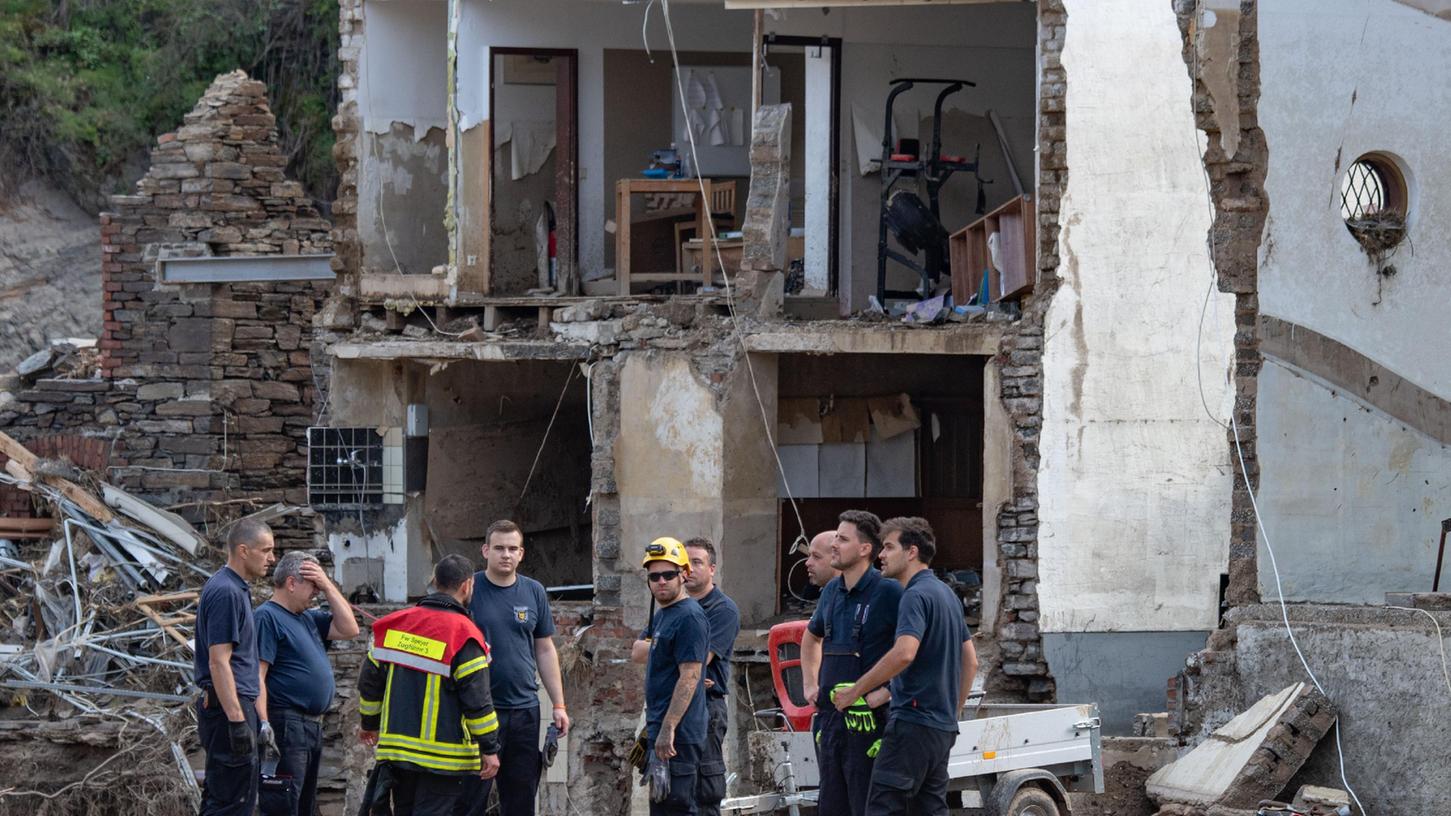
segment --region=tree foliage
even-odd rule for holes
[[[283,149],[291,160],[287,171],[323,203],[331,200],[336,182],[330,118],[336,106],[338,0],[0,0],[0,183],[25,175],[46,175],[91,209],[103,206],[106,194],[127,191],[145,169],[146,151],[157,135],[175,129],[215,76],[240,67],[267,85]]]

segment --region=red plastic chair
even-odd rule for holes
[[[805,731],[810,729],[811,721],[816,709],[813,702],[804,698],[801,663],[801,643],[808,621],[801,620],[777,624],[769,631],[768,646],[773,682],[782,713],[791,730]]]

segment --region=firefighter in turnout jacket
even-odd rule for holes
[[[390,812],[396,815],[451,814],[470,777],[491,778],[498,772],[498,721],[490,697],[488,649],[483,636],[467,614],[473,587],[473,564],[460,555],[448,555],[436,565],[433,578],[434,591],[415,606],[392,613],[374,623],[371,647],[359,681],[361,741],[376,746],[376,765],[365,796],[365,812]]]

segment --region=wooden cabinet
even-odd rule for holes
[[[1018,196],[950,236],[949,249],[953,302],[962,305],[979,292],[984,271],[989,275],[990,300],[994,302],[1020,297],[1032,290],[1036,279],[1036,217],[1033,202],[1029,196]],[[997,234],[997,263],[993,262],[989,239]]]

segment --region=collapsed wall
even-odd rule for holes
[[[106,439],[105,456],[76,464],[106,468],[106,478],[159,505],[171,506],[201,529],[277,501],[305,506],[306,428],[317,422],[325,403],[313,354],[312,317],[331,283],[305,280],[169,284],[160,280],[156,262],[164,258],[311,255],[331,253],[330,225],[298,183],[288,179],[264,85],[238,71],[218,77],[175,132],[161,135],[151,153],[151,166],[132,194],[112,196],[112,210],[100,216],[104,315],[99,378],[85,379],[46,378],[8,385],[13,399],[0,399],[0,424],[23,441],[34,442],[53,436]],[[311,519],[295,516],[278,523],[282,546],[311,546]]]

